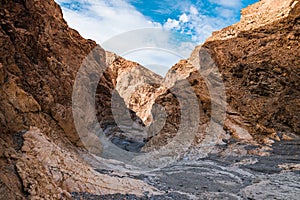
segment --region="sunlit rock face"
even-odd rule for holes
[[[300,51],[298,43],[299,37],[299,1],[261,1],[258,3],[250,6],[242,11],[243,16],[240,22],[216,33],[204,44],[204,47],[209,49],[213,58],[218,66],[226,87],[227,101],[229,106],[243,118],[242,126],[251,133],[254,138],[258,140],[264,140],[264,136],[275,139],[282,134],[300,134],[299,123],[299,109],[300,99],[299,84],[300,64],[299,59]],[[236,35],[229,39],[226,34],[228,30],[234,30]],[[229,117],[233,117],[233,114],[228,113]]]
[[[84,57],[96,46],[95,42],[83,39],[76,31],[69,28],[63,18],[59,6],[53,1],[1,1],[0,15],[1,17],[0,40],[1,47],[0,58],[1,67],[0,72],[0,109],[1,171],[6,172],[1,174],[1,187],[7,188],[5,193],[11,199],[23,196],[26,191],[22,191],[22,185],[14,166],[15,161],[11,156],[17,153],[15,149],[19,149],[18,146],[23,144],[14,139],[16,135],[22,138],[22,133],[30,129],[30,126],[35,126],[39,128],[47,135],[52,138],[57,145],[66,146],[70,144],[69,140],[80,147],[80,141],[73,124],[71,107],[72,87],[77,72]]]
[[[83,161],[81,157],[63,148],[61,148],[54,143],[37,128],[32,128],[31,130],[24,134],[24,144],[21,150],[22,150],[23,154],[18,160],[16,166],[25,190],[30,194],[29,198],[64,199],[68,199],[72,197],[71,193],[81,193],[88,192],[97,195],[101,195],[117,193],[126,194],[130,193],[139,196],[143,196],[143,193],[147,191],[154,194],[158,191],[154,188],[141,181],[128,178],[124,178],[112,177],[108,175],[100,174],[89,165]]]
[[[95,154],[101,154],[102,147],[99,140],[83,140],[77,131],[89,132],[86,125],[92,125],[95,119],[88,116],[85,120],[88,124],[74,124],[73,112],[85,113],[91,106],[95,108],[95,102],[92,97],[84,98],[85,106],[80,107],[71,100],[75,97],[73,89],[78,73],[87,58],[91,58],[88,62],[97,67],[94,71],[80,74],[89,83],[94,84],[95,78],[95,73],[105,69],[108,64],[116,59],[106,56],[106,52],[93,41],[84,39],[74,30],[69,28],[63,18],[60,7],[52,0],[49,1],[1,1],[0,12],[1,19],[0,36],[0,42],[2,49],[0,53],[0,161],[1,176],[0,174],[1,191],[5,191],[0,198],[17,199],[28,197],[35,198],[39,197],[55,199],[69,198],[73,190],[84,191],[96,191],[100,194],[104,194],[102,189],[107,188],[102,178],[95,178],[96,185],[87,179],[83,180],[90,186],[86,187],[80,184],[80,179],[89,176],[97,177],[96,172],[83,172],[91,168],[81,159],[77,158],[80,151],[87,151],[83,148],[92,149]],[[99,123],[104,126],[112,117],[105,118],[98,114],[104,112],[103,107],[111,107],[110,100],[107,100],[114,88],[113,80],[114,74],[110,73],[111,78],[95,84],[99,90],[97,95],[102,97],[96,101],[98,105],[103,105],[102,109],[95,113],[99,118]],[[75,165],[88,168],[80,170],[88,176],[78,174],[75,170],[70,180],[65,179],[63,173],[69,173],[70,169]],[[121,181],[120,186],[114,187],[119,194],[129,184]],[[60,173],[51,175],[53,168],[60,168]],[[134,187],[123,193],[132,193],[135,189],[136,183]],[[85,90],[84,85],[79,83],[77,88]],[[133,112],[133,119],[142,124]],[[112,182],[119,182],[116,178],[111,178]],[[137,192],[141,195],[145,190]],[[101,88],[101,84],[108,86]],[[39,129],[30,129],[35,126]],[[82,125],[82,131],[78,126]],[[109,194],[111,189],[106,190]],[[108,175],[107,180],[111,179]]]
[[[212,79],[206,79],[216,73],[221,74],[221,83],[225,85],[226,113],[223,123],[223,130],[233,138],[250,143],[268,144],[286,138],[295,137],[300,134],[299,125],[299,85],[300,63],[298,58],[300,54],[299,43],[299,1],[262,1],[258,3],[250,6],[242,11],[241,22],[216,32],[202,45],[196,48],[189,59],[185,61],[181,61],[170,69],[165,78],[167,86],[180,88],[183,92],[185,88],[181,85],[180,80],[188,80],[190,84],[199,98],[199,105],[201,115],[200,126],[206,124],[210,119],[215,120],[211,112],[213,108],[211,104],[212,91],[208,87],[214,84]],[[158,147],[162,144],[166,144],[169,139],[175,136],[179,126],[180,106],[175,103],[176,98],[169,90],[164,94],[160,95],[155,102],[162,105],[166,111],[173,114],[168,115],[167,122],[164,127],[146,146]],[[227,136],[223,134],[221,130],[217,129],[209,134],[228,140]],[[196,141],[201,142],[201,138],[206,138],[204,128],[197,134]],[[206,62],[207,57],[214,64],[212,65]],[[213,72],[213,66],[217,66],[217,71]]]

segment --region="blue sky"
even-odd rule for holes
[[[94,40],[108,50],[115,52],[124,57],[138,62],[159,74],[164,75],[168,69],[182,58],[187,58],[196,45],[203,43],[205,39],[209,37],[213,31],[223,28],[239,21],[240,15],[240,10],[250,4],[257,2],[259,0],[182,0],[177,2],[172,0],[154,0],[150,1],[140,0],[55,0],[61,5],[65,19],[71,27],[79,31],[82,36]]]

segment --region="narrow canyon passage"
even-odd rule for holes
[[[169,69],[165,77],[156,74],[139,64],[107,51],[90,39],[85,39],[75,30],[69,27],[58,4],[53,0],[2,0],[0,6],[0,122],[0,199],[194,199],[299,199],[300,193],[300,59],[299,38],[300,3],[296,0],[262,0],[243,9],[240,22],[216,32],[202,44],[195,47],[189,58],[183,59]]]

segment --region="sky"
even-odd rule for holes
[[[240,10],[245,7],[258,1],[259,0],[182,0],[180,1],[168,0],[84,0],[55,0],[62,8],[64,17],[69,26],[77,30],[83,37],[94,40],[106,50],[114,52],[130,60],[138,62],[144,66],[157,73],[164,76],[168,70],[170,68],[181,59],[187,59],[195,46],[202,43],[215,31],[238,22],[240,18]]]

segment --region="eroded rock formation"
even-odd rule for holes
[[[19,175],[22,180],[24,187],[30,195],[29,198],[58,199],[71,198],[71,192],[76,193],[81,193],[86,192],[97,195],[102,195],[115,193],[126,194],[130,193],[142,197],[144,192],[148,192],[155,193],[156,189],[147,185],[143,182],[138,180],[132,180],[129,178],[122,178],[112,177],[108,175],[101,174],[94,170],[91,166],[86,163],[76,154],[70,152],[67,149],[61,148],[54,143],[36,128],[33,128],[24,134],[24,144],[21,150],[23,153],[16,164]]]
[[[208,119],[216,121],[215,116],[211,116],[213,108],[210,104],[214,90],[220,83],[224,84],[227,106],[224,121],[224,130],[228,134],[219,129],[209,133],[226,140],[230,137],[243,141],[269,145],[275,141],[292,137],[300,134],[299,126],[300,66],[299,59],[300,53],[299,44],[299,1],[262,1],[250,6],[242,11],[241,22],[217,32],[201,46],[197,47],[187,61],[182,61],[176,65],[168,72],[165,81],[172,77],[171,82],[176,84],[172,87],[183,89],[179,80],[187,79],[199,98],[199,111],[206,120],[200,120],[200,125],[206,124]],[[176,134],[179,124],[180,108],[179,104],[171,103],[176,101],[176,97],[168,91],[156,99],[156,103],[161,104],[170,114],[164,127],[146,146],[158,147],[160,143],[164,145]],[[198,138],[204,138],[206,133],[202,130],[198,134]],[[203,88],[202,85],[211,86],[212,90]],[[221,74],[221,80],[217,77],[214,73]],[[213,66],[217,66],[217,71],[212,71]],[[197,139],[200,144],[202,139]]]
[[[299,126],[299,108],[300,102],[299,98],[300,94],[299,86],[300,64],[299,60],[300,52],[298,40],[299,40],[299,23],[300,5],[298,1],[262,1],[257,4],[250,6],[242,11],[243,15],[241,22],[218,33],[213,36],[204,44],[204,48],[208,48],[212,56],[218,66],[226,87],[227,101],[230,107],[246,120],[240,125],[250,132],[254,138],[259,140],[266,136],[276,139],[276,135],[287,134],[295,134],[299,135],[300,131]],[[222,35],[229,29],[236,30],[236,37],[232,38]],[[227,112],[228,116],[233,116]]]
[[[91,72],[85,71],[79,75],[86,79],[91,85],[95,84],[98,89],[98,95],[102,98],[97,99],[97,104],[105,108],[111,107],[109,98],[114,87],[116,77],[112,69],[105,68],[110,62],[119,60],[110,56],[100,47],[96,47],[96,43],[90,40],[83,39],[75,30],[69,28],[62,15],[61,9],[53,0],[47,1],[22,1],[1,1],[0,12],[1,19],[0,36],[0,44],[2,49],[0,53],[0,165],[1,173],[0,177],[1,197],[9,199],[21,199],[27,196],[34,198],[39,197],[57,199],[68,198],[73,191],[98,191],[99,194],[110,193],[109,188],[104,182],[119,183],[120,187],[115,188],[120,193],[134,193],[136,183],[133,183],[134,187],[126,191],[128,183],[111,177],[97,177],[96,172],[92,172],[82,159],[77,158],[79,153],[86,144],[96,153],[101,153],[101,144],[95,140],[84,141],[78,133],[78,124],[74,123],[72,108],[76,111],[85,113],[94,104],[79,108],[77,104],[72,105],[72,98],[76,98],[73,93],[73,88],[79,68],[83,65],[88,57],[92,67],[97,66]],[[98,110],[99,124],[105,126],[113,117],[108,113],[107,119],[100,115],[106,110]],[[102,77],[100,83],[93,83],[97,77],[96,72],[101,72],[102,68],[106,70],[103,75],[109,75],[107,79]],[[94,118],[89,119],[87,114],[86,125],[92,125]],[[63,174],[73,173],[70,180],[65,179]],[[79,87],[87,85],[79,83],[78,87],[87,92],[90,88]],[[79,184],[80,179],[85,177],[86,185]],[[82,100],[88,104],[93,99],[89,97]],[[77,171],[71,170],[75,165],[82,175]],[[57,167],[61,170],[57,174],[53,173]],[[81,131],[91,131],[84,126]],[[121,97],[120,103],[125,105]],[[35,126],[39,129],[30,129]],[[133,118],[138,119],[133,113]],[[83,146],[82,141],[86,142]]]

